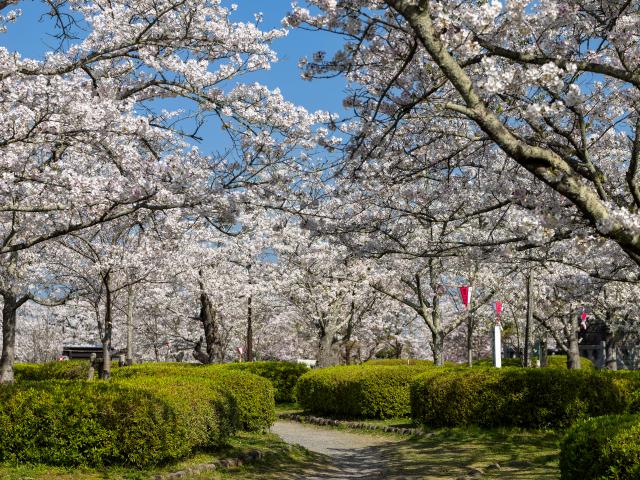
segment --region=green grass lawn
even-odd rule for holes
[[[386,457],[391,472],[401,468],[403,475],[425,479],[454,479],[466,475],[473,469],[481,469],[484,473],[479,477],[485,479],[554,480],[559,478],[559,468],[558,463],[560,434],[553,432],[535,432],[510,429],[494,430],[484,430],[473,428],[439,430],[432,432],[421,438],[408,440],[399,443],[396,448],[386,447],[380,453]]]
[[[478,478],[489,479],[554,480],[559,478],[558,461],[560,433],[527,431],[513,429],[485,430],[474,428],[436,430],[418,438],[396,437],[388,444],[355,450],[354,455],[355,460],[370,458],[384,459],[386,479],[418,478],[424,480],[456,479],[467,475],[473,467],[485,472]],[[201,453],[186,461],[162,468],[144,471],[119,468],[95,469],[68,469],[39,466],[24,466],[18,467],[0,466],[0,479],[15,480],[150,480],[160,473],[173,472],[195,465],[210,463],[215,460],[238,456],[249,451],[260,450],[264,459],[238,467],[184,477],[190,480],[230,480],[253,479],[278,480],[297,479],[303,476],[321,475],[326,472],[331,461],[328,457],[310,452],[300,447],[287,445],[273,434],[253,434],[243,433],[234,438],[226,448],[215,452]],[[499,468],[489,468],[494,464],[498,464]],[[368,435],[371,431],[361,432]]]
[[[289,446],[273,434],[239,433],[230,442],[226,448],[214,452],[200,453],[189,459],[179,463],[160,468],[141,471],[133,469],[119,468],[90,469],[86,468],[74,469],[40,466],[25,466],[13,467],[0,464],[0,479],[5,480],[143,480],[153,479],[158,474],[178,471],[197,465],[211,463],[217,460],[239,456],[250,451],[259,450],[263,455],[263,459],[256,461],[254,465],[248,464],[242,467],[236,467],[225,471],[207,472],[186,477],[191,480],[218,479],[229,478],[238,479],[245,478],[245,473],[262,469],[266,475],[260,478],[271,479],[280,478],[276,473],[282,469],[293,470],[312,467],[321,468],[325,458],[296,446]]]

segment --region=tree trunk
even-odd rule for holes
[[[567,359],[567,369],[581,369],[581,362],[579,348],[579,340],[578,336],[579,330],[579,324],[577,315],[574,315],[574,312],[570,312],[569,335],[568,341],[569,345]]]
[[[3,329],[3,337],[2,354],[0,358],[0,384],[14,383],[14,374],[13,369],[15,357],[15,344],[17,312],[17,295],[13,292],[7,292],[3,294],[4,305],[2,313]]]
[[[246,361],[249,362],[253,361],[253,344],[252,313],[252,296],[249,296],[247,302],[247,319],[246,342]]]
[[[401,358],[402,353],[404,345],[396,339],[393,347],[394,351],[394,358],[399,359]]]
[[[432,348],[434,361],[434,365],[440,367],[444,366],[444,334],[441,330],[437,332],[432,334]]]
[[[617,371],[617,340],[614,335],[609,329],[606,334],[604,345],[605,363],[605,368],[608,370]]]
[[[334,346],[335,342],[334,343],[335,332],[331,329],[325,329],[323,328],[320,333],[317,361],[317,365],[322,368],[336,365],[339,363],[338,355]]]
[[[127,291],[127,309],[126,313],[127,321],[127,357],[126,361],[127,365],[133,365],[133,322],[134,300],[134,295],[133,288],[134,287],[130,286]]]
[[[110,284],[110,272],[107,272],[103,278],[103,283],[105,287],[106,298],[105,301],[104,329],[104,334],[102,338],[103,358],[103,363],[101,377],[104,380],[110,380],[111,364],[111,355],[112,333],[112,302]]]
[[[533,269],[530,269],[527,281],[527,313],[525,327],[525,338],[524,345],[523,366],[526,367],[531,367],[531,354],[530,356],[532,338],[531,337],[531,330],[533,322]]]
[[[540,339],[540,353],[539,351],[540,365],[542,367],[546,367],[548,363],[547,352],[548,345],[547,343],[547,339],[543,337],[543,338]]]
[[[202,324],[204,331],[204,339],[206,352],[202,351],[202,339],[197,343],[193,353],[195,358],[202,363],[207,364],[215,363],[220,357],[221,343],[219,336],[219,330],[216,318],[216,313],[213,305],[210,299],[204,290],[203,284],[201,282],[200,305],[200,310],[199,319]]]

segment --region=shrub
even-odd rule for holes
[[[567,369],[567,355],[551,355],[547,357],[547,368],[558,368]],[[580,357],[581,365],[581,370],[587,370],[594,371],[595,367],[592,361],[585,357]]]
[[[265,362],[249,362],[226,364],[223,366],[228,369],[243,370],[265,378],[270,380],[275,390],[275,401],[278,403],[291,402],[295,402],[295,386],[300,376],[308,372],[309,368],[305,365],[291,362],[263,361]]]
[[[201,365],[178,363],[150,363],[114,369],[113,376],[114,380],[134,379],[148,377],[156,378],[177,376],[202,378],[229,391],[237,403],[239,428],[249,431],[259,431],[270,427],[275,420],[275,412],[274,391],[270,381],[248,372],[230,370],[223,368],[219,365]]]
[[[14,365],[14,376],[16,381],[24,381],[33,380],[39,377],[39,371],[43,365],[36,364],[32,364],[20,363]]]
[[[21,463],[43,463],[62,466],[90,466],[119,465],[147,467],[182,458],[198,447],[221,444],[231,430],[224,425],[228,416],[233,415],[232,402],[226,395],[212,389],[203,391],[180,381],[169,384],[137,388],[100,382],[40,381],[0,387],[0,462]],[[210,430],[206,432],[198,431],[205,423]]]
[[[296,389],[296,396],[301,406],[307,411],[319,414],[328,414],[347,417],[384,418],[409,415],[410,411],[409,385],[412,379],[427,367],[411,366],[340,366],[313,370],[300,377]]]
[[[608,376],[582,371],[573,371],[557,369],[538,369],[505,368],[501,369],[460,369],[428,372],[415,379],[411,387],[412,416],[417,422],[434,427],[476,425],[488,427],[503,426],[517,426],[531,428],[566,427],[578,419],[585,417],[624,412],[626,400],[623,393]]]
[[[207,378],[229,390],[236,401],[238,406],[239,428],[248,431],[259,431],[269,428],[275,421],[275,410],[274,389],[270,381],[266,379],[249,372],[218,369],[212,376]]]
[[[53,380],[57,379],[60,380],[87,379],[89,370],[89,361],[75,360],[71,361],[55,361],[39,365],[31,364],[18,364],[15,366],[14,373],[17,381],[27,380],[38,381]]]
[[[625,412],[630,413],[640,413],[640,371],[620,370],[622,371],[603,371],[602,374],[608,376],[621,391],[625,399]]]
[[[503,367],[521,367],[522,363],[521,359],[517,358],[502,358],[501,363]],[[482,358],[473,362],[474,367],[493,367],[493,358]]]
[[[567,355],[551,355],[547,357],[547,368],[554,368],[567,369]],[[522,359],[518,358],[502,358],[502,367],[522,367]],[[485,367],[493,367],[493,362],[492,358],[482,358],[473,362],[474,366]],[[581,370],[595,370],[595,368],[592,361],[585,357],[581,357]],[[535,357],[532,362],[535,363]]]
[[[370,366],[395,366],[408,365],[429,366],[433,366],[433,361],[429,360],[413,359],[399,359],[391,358],[389,359],[375,359],[367,360],[363,365]]]
[[[562,480],[585,480],[589,479],[616,480],[637,480],[640,476],[640,416],[605,416],[586,420],[577,424],[571,428],[561,443],[560,466]]]

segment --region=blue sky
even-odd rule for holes
[[[310,56],[316,51],[321,50],[331,53],[340,48],[342,40],[339,36],[323,32],[313,32],[300,29],[296,29],[289,32],[288,36],[274,43],[273,47],[278,53],[279,61],[273,64],[269,71],[260,72],[243,77],[236,81],[245,83],[258,82],[272,88],[279,88],[286,99],[311,111],[320,110],[343,114],[342,101],[344,95],[345,83],[343,78],[309,81],[302,80],[298,66],[299,59],[304,56]],[[18,21],[9,25],[7,33],[0,34],[0,44],[10,50],[19,52],[22,57],[41,58],[45,52],[55,49],[59,44],[58,40],[50,36],[54,29],[54,21],[46,14],[48,10],[44,2],[36,0],[18,4],[23,13]],[[263,15],[262,29],[280,28],[282,19],[290,9],[290,0],[233,0],[239,6],[232,19],[238,21],[255,21],[254,14],[260,11]],[[210,125],[199,132],[204,140],[197,143],[200,149],[208,153],[221,152],[230,147],[229,139],[218,126]],[[180,102],[168,100],[162,108],[180,108]],[[233,1],[223,0],[224,6],[230,6]]]
[[[269,72],[262,72],[250,77],[245,77],[241,81],[257,81],[273,88],[279,87],[287,99],[293,102],[304,106],[311,110],[320,109],[338,113],[341,109],[344,86],[344,79],[332,79],[309,82],[301,79],[297,63],[302,56],[310,56],[317,50],[332,52],[339,48],[341,41],[339,37],[323,32],[311,32],[297,29],[290,32],[288,36],[274,44],[280,59]],[[21,2],[19,6],[23,13],[21,17],[16,23],[10,24],[8,32],[0,35],[0,44],[12,51],[18,51],[24,57],[41,58],[42,54],[57,45],[57,40],[46,34],[52,31],[53,21],[47,16],[42,17],[47,11],[46,5],[39,1]],[[290,0],[234,0],[239,7],[233,18],[239,21],[254,21],[254,13],[262,12],[264,16],[263,28],[280,27],[282,19],[290,9]],[[228,6],[233,2],[223,1]]]

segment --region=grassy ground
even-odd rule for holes
[[[397,478],[412,476],[425,480],[430,479],[454,479],[466,475],[473,469],[483,470],[482,479],[554,480],[559,478],[558,458],[560,434],[552,432],[531,432],[516,430],[482,430],[473,428],[459,429],[438,430],[418,439],[406,440],[394,446],[385,446],[379,454],[385,456],[390,473],[401,468],[403,473]]]
[[[490,431],[473,428],[436,430],[418,438],[396,437],[388,444],[356,449],[352,453],[353,461],[357,464],[370,458],[384,461],[385,478],[391,480],[413,478],[425,480],[457,479],[466,475],[474,468],[483,470],[483,479],[555,480],[559,478],[558,463],[558,444],[561,434],[553,432],[537,432],[508,429]],[[234,457],[252,450],[260,450],[265,458],[239,467],[189,476],[188,480],[233,480],[250,479],[283,480],[309,477],[340,478],[330,466],[331,458],[294,446],[289,446],[272,434],[245,434],[235,438],[226,449],[217,452],[203,453],[177,465],[145,471],[118,468],[100,469],[67,469],[38,466],[13,467],[0,465],[0,480],[150,480],[160,473],[173,472],[195,465],[210,463],[218,459]],[[500,468],[491,468],[497,463]],[[396,422],[403,419],[390,419]]]
[[[165,467],[143,471],[131,469],[119,468],[91,469],[87,468],[77,469],[70,469],[41,466],[25,466],[13,467],[0,465],[0,479],[6,480],[149,480],[159,474],[178,471],[197,465],[210,463],[216,460],[239,456],[250,451],[258,450],[265,456],[253,465],[249,464],[224,471],[208,472],[187,477],[189,480],[238,479],[246,478],[247,474],[260,469],[265,473],[261,478],[274,479],[282,478],[276,473],[283,470],[298,470],[304,468],[321,468],[326,458],[296,446],[291,446],[281,441],[277,435],[240,433],[231,441],[228,447],[219,451],[199,454],[183,462]]]
[[[365,449],[356,453],[361,459],[369,455],[376,457],[384,457],[387,464],[387,478],[454,479],[468,475],[472,469],[480,469],[484,472],[480,478],[493,479],[551,480],[559,478],[559,468],[558,464],[559,446],[563,433],[550,431],[530,431],[518,429],[501,429],[487,430],[472,427],[464,428],[434,430],[421,437],[408,438],[394,434],[378,433],[395,438],[399,441],[388,446]],[[362,423],[409,428],[414,426],[410,418],[393,418],[382,420],[357,420]],[[304,413],[297,404],[288,404],[277,407],[278,413]],[[322,427],[342,429],[354,432],[359,430],[340,427]],[[367,434],[377,434],[372,431],[366,431]]]

